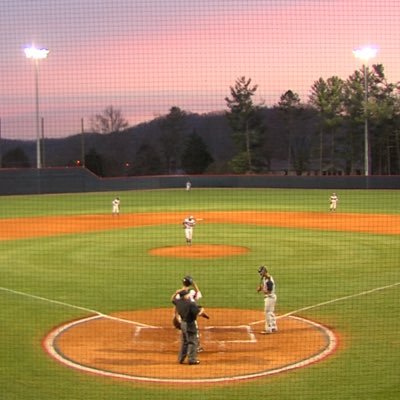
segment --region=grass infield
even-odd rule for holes
[[[4,400],[103,399],[175,399],[183,395],[181,389],[155,385],[129,383],[83,374],[58,364],[43,351],[41,343],[46,334],[56,326],[88,315],[83,310],[61,305],[66,304],[107,313],[122,311],[170,307],[169,298],[185,274],[194,275],[204,293],[204,306],[262,310],[262,300],[254,293],[258,282],[257,267],[266,262],[277,282],[278,294],[277,314],[281,314],[324,303],[328,304],[304,310],[300,315],[327,325],[339,334],[340,344],[336,354],[323,362],[284,374],[234,385],[190,389],[190,396],[200,399],[248,398],[303,399],[397,399],[399,395],[400,320],[398,314],[400,299],[399,236],[235,224],[208,224],[206,220],[199,222],[194,235],[195,243],[218,244],[248,247],[251,251],[242,255],[213,259],[184,259],[152,256],[147,252],[154,247],[178,246],[185,243],[180,222],[164,224],[161,220],[159,225],[35,238],[0,241],[0,363],[0,386]],[[0,217],[18,224],[18,218],[66,215],[111,214],[111,201],[117,194],[121,199],[121,213],[164,212],[179,212],[201,218],[201,213],[211,211],[288,211],[329,212],[329,190],[245,189],[194,189],[189,192],[182,190],[137,191],[109,193],[0,197]],[[400,191],[338,190],[339,204],[337,213],[380,214],[400,214]],[[14,293],[8,290],[29,294],[54,301],[48,302]],[[354,295],[388,285],[387,289],[358,296]]]

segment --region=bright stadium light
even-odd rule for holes
[[[40,128],[40,123],[39,100],[39,60],[45,59],[49,55],[49,50],[44,48],[37,48],[33,45],[24,49],[25,55],[28,59],[32,59],[34,61],[35,73],[35,94],[36,116],[36,150],[37,168],[40,169],[42,165],[41,158]]]
[[[365,62],[368,63],[369,60],[375,57],[378,51],[379,50],[375,47],[365,46],[367,47],[364,47],[353,50],[353,53],[356,58],[360,59]]]
[[[364,87],[364,112],[365,116],[364,123],[364,170],[365,176],[369,176],[369,139],[368,116],[368,64],[369,60],[375,57],[378,51],[376,47],[367,46],[353,50],[353,53],[355,57],[363,61]]]

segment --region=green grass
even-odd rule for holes
[[[327,210],[330,192],[326,190],[280,189],[201,189],[189,191],[171,190],[132,191],[119,193],[91,193],[56,195],[19,196],[6,196],[1,198],[0,218],[52,215],[67,215],[107,213],[111,212],[111,201],[117,195],[121,197],[121,208],[123,212],[172,211],[190,212],[194,210],[216,211],[221,210],[239,211],[244,210],[277,211],[310,211],[323,212]],[[395,190],[342,190],[337,192],[340,200],[338,208],[341,212],[362,213],[385,213],[400,214],[399,192]]]
[[[324,361],[302,369],[245,383],[228,386],[190,389],[190,395],[197,399],[253,398],[296,399],[397,399],[399,395],[400,321],[399,317],[400,285],[357,297],[356,294],[400,282],[400,241],[398,236],[279,228],[229,224],[224,225],[208,224],[204,222],[195,229],[196,243],[214,243],[247,246],[252,250],[245,255],[209,260],[186,260],[155,257],[148,254],[149,248],[183,244],[183,231],[176,225],[166,225],[0,242],[0,287],[107,313],[124,310],[170,307],[169,296],[175,290],[184,274],[191,273],[202,287],[205,306],[262,309],[262,303],[254,291],[258,282],[257,267],[264,262],[270,267],[278,285],[278,315],[342,298],[338,301],[301,312],[304,317],[314,319],[331,327],[340,337],[339,352]],[[51,399],[86,400],[153,399],[173,400],[189,393],[178,389],[129,383],[83,374],[60,365],[46,355],[41,346],[42,339],[53,327],[66,321],[82,317],[86,313],[70,307],[0,290],[0,388],[5,400]],[[233,210],[327,211],[329,192],[323,190],[201,189],[188,193],[183,190],[148,191],[34,196],[9,196],[0,198],[0,218],[32,216],[110,213],[112,196],[119,194],[122,201],[122,212],[175,211],[197,215],[202,211]],[[347,190],[337,192],[340,198],[339,212],[399,214],[400,191],[371,191]],[[149,289],[155,293],[148,297]]]

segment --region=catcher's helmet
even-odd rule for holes
[[[193,278],[190,276],[185,276],[182,281],[185,286],[189,286],[193,284]]]
[[[267,272],[267,270],[265,266],[261,266],[258,268],[258,272],[261,276],[262,275]]]

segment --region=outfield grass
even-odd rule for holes
[[[59,304],[64,303],[108,313],[116,311],[170,307],[169,298],[184,274],[191,273],[201,285],[206,306],[262,309],[262,301],[254,291],[258,282],[257,267],[266,262],[276,279],[278,288],[278,315],[342,298],[338,301],[305,310],[301,315],[327,325],[340,335],[339,352],[320,363],[284,374],[230,386],[191,389],[189,394],[197,399],[241,399],[245,398],[304,399],[398,399],[400,395],[399,377],[400,333],[399,307],[400,303],[400,285],[362,295],[372,289],[400,283],[400,241],[398,236],[228,224],[199,224],[195,232],[195,242],[248,246],[252,251],[244,255],[210,260],[169,259],[148,255],[149,248],[183,244],[183,233],[178,220],[176,225],[165,225],[0,242],[0,385],[4,400],[103,399],[176,399],[189,393],[178,389],[129,383],[83,374],[60,365],[46,355],[41,346],[44,337],[54,326],[86,315],[83,311]],[[306,211],[328,212],[329,191],[321,190],[250,189],[195,189],[190,192],[175,190],[31,196],[8,196],[0,198],[0,218],[35,216],[111,213],[111,200],[116,195],[121,196],[122,213],[160,211],[176,211],[193,214],[200,217],[201,211],[231,210]],[[337,190],[340,200],[338,212],[399,214],[400,191],[393,191]],[[53,303],[25,296],[20,293],[30,294],[59,302]]]

